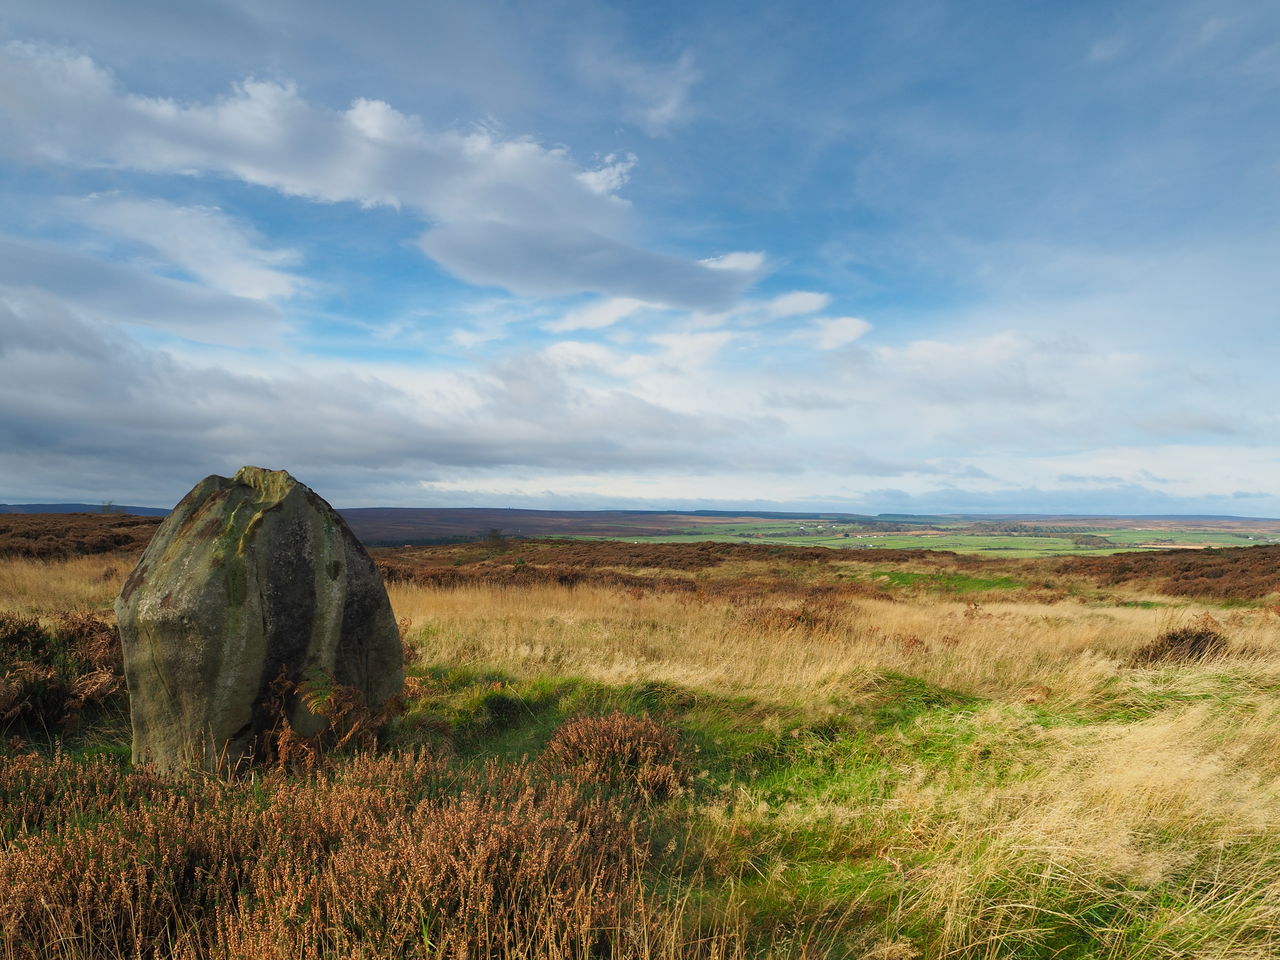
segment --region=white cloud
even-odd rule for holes
[[[765,266],[766,258],[764,252],[733,252],[717,257],[702,259],[700,263],[710,269],[735,272],[758,272]]]
[[[1138,445],[1094,445],[1065,454],[1018,457],[1006,455],[987,459],[983,464],[994,473],[1006,475],[1019,485],[1089,487],[1113,484],[1131,484],[1177,497],[1229,496],[1233,491],[1245,489],[1275,489],[1280,467],[1280,450],[1273,444],[1240,445],[1236,444],[1193,445],[1153,443]]]
[[[845,346],[859,339],[871,329],[871,325],[861,318],[849,317],[833,317],[814,320],[812,338],[816,347],[821,350],[830,350]]]
[[[649,339],[663,349],[658,360],[660,364],[689,375],[704,369],[737,336],[729,331],[709,332],[681,332],[655,335]]]
[[[692,322],[700,326],[715,326],[730,323],[740,326],[758,326],[789,318],[802,316],[823,310],[832,300],[828,294],[810,291],[790,291],[766,300],[744,299],[728,310],[717,313],[701,313],[692,318]]]
[[[521,296],[546,297],[567,296],[589,291],[680,307],[722,306],[732,302],[753,278],[745,273],[707,269],[675,256],[638,249],[600,233],[574,227],[558,229],[547,223],[510,223],[488,220],[442,224],[425,233],[418,244],[427,254],[460,279],[480,286],[499,286]]]
[[[341,112],[307,102],[292,83],[248,79],[234,86],[229,94],[202,104],[121,92],[110,75],[89,59],[30,44],[9,43],[0,54],[0,112],[10,127],[1,149],[50,162],[117,167],[164,174],[228,176],[310,200],[409,207],[432,224],[419,244],[426,253],[465,281],[502,287],[521,295],[566,295],[588,291],[701,309],[724,309],[754,280],[762,255],[731,255],[710,264],[641,249],[630,240],[634,228],[629,204],[616,195],[635,159],[610,157],[594,171],[580,168],[564,148],[547,148],[529,139],[504,139],[489,130],[429,132],[419,120],[377,100],[358,99]]]
[[[546,324],[544,328],[555,333],[582,329],[601,329],[615,324],[647,306],[643,301],[627,298],[611,298],[595,302],[572,312],[559,319]]]
[[[450,333],[450,340],[464,349],[471,349],[502,337],[502,330],[495,328],[486,328],[482,329],[476,328],[457,328]]]
[[[483,369],[460,372],[300,358],[292,364],[243,354],[235,371],[203,359],[143,347],[109,324],[82,315],[77,307],[41,291],[0,289],[0,444],[16,465],[3,479],[9,492],[65,489],[69,464],[78,463],[75,483],[112,491],[151,483],[181,493],[198,476],[252,462],[287,464],[301,476],[379,473],[417,481],[443,470],[495,469],[601,471],[708,463],[714,457],[708,440],[752,433],[722,414],[690,414],[641,397],[611,382],[595,386],[566,378],[573,368],[610,363],[609,353],[591,345],[562,345],[557,364],[531,354]]]
[[[803,403],[775,399],[798,383],[792,360],[763,361],[733,347],[756,335],[728,330],[662,332],[625,347],[569,340],[469,369],[444,370],[397,364],[189,349],[183,354],[144,348],[88,314],[80,302],[12,286],[0,288],[0,445],[18,466],[4,478],[12,497],[24,491],[69,491],[68,481],[115,498],[144,482],[179,495],[199,475],[259,460],[288,466],[302,476],[353,505],[397,500],[422,503],[422,480],[459,490],[579,492],[606,500],[633,488],[656,497],[757,499],[798,503],[819,489],[851,501],[875,493],[867,505],[888,510],[885,498],[931,497],[933,505],[1021,503],[1022,490],[1060,491],[1120,498],[1216,496],[1275,487],[1280,454],[1269,441],[1210,447],[1150,442],[1141,425],[1178,373],[1080,343],[1003,334],[971,339],[936,339],[799,359],[805,374]],[[1107,476],[1115,487],[1064,478]]]
[[[638,84],[633,80],[632,85],[649,101],[643,112],[644,125],[650,133],[656,135],[666,133],[672,125],[683,119],[687,113],[689,94],[698,77],[691,55],[686,51],[678,58],[677,62],[664,69],[652,72]]]
[[[181,207],[159,200],[143,200],[111,196],[93,196],[69,205],[81,221],[108,234],[145,245],[153,255],[179,268],[213,288],[235,296],[257,299],[290,298],[306,286],[304,279],[281,268],[298,265],[302,259],[296,250],[265,248],[257,232],[215,207]]]
[[[627,183],[631,171],[636,165],[638,161],[634,154],[619,155],[611,154],[604,158],[603,165],[596,169],[580,172],[577,177],[594,192],[601,195],[609,195],[615,193]]]
[[[814,313],[824,309],[829,305],[831,298],[828,294],[808,291],[793,291],[776,297],[766,303],[764,307],[765,313],[772,319],[777,319]]]
[[[620,354],[602,345],[577,341],[562,341],[547,347],[541,355],[558,368],[569,370],[578,369],[615,370],[622,365],[622,358]]]

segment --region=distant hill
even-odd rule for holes
[[[101,514],[105,513],[144,516],[163,516],[168,514],[169,510],[162,508],[109,504],[111,505],[78,503],[47,503],[45,504],[0,504],[0,514],[45,514],[78,513]]]
[[[864,515],[831,512],[591,510],[573,511],[488,508],[414,508],[370,507],[338,510],[357,537],[368,546],[390,547],[446,544],[483,539],[496,529],[504,538],[581,537],[621,539],[746,540],[808,546],[863,548],[878,546],[963,550],[980,544],[987,550],[1029,550],[1037,537],[1044,549],[1127,549],[1166,546],[1234,546],[1280,539],[1280,521],[1255,518],[1194,516],[1097,516],[1038,514]],[[0,504],[0,517],[27,516],[43,538],[53,532],[53,517],[76,515],[75,528],[89,515],[159,519],[169,512],[160,508],[111,504],[108,515],[101,504]],[[1147,531],[1142,536],[1114,536],[1114,542],[1077,543],[1080,536],[1096,536],[1107,531]],[[977,539],[953,542],[957,536]]]
[[[468,508],[354,508],[338,510],[359,540],[368,545],[426,544],[475,539],[494,529],[509,537],[563,536],[625,537],[632,536],[663,536],[696,527],[702,528],[754,521],[759,515],[733,514],[714,515],[650,511],[552,511],[521,509]]]

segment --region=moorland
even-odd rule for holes
[[[436,545],[498,539],[569,538],[654,543],[689,543],[714,542],[811,547],[845,550],[885,549],[936,550],[998,558],[1107,555],[1112,553],[1280,544],[1280,519],[1225,517],[990,515],[881,515],[876,517],[829,513],[764,513],[620,511],[565,511],[471,508],[353,508],[339,511],[360,541],[368,547]],[[0,553],[24,552],[31,556],[50,556],[73,548],[66,528],[75,524],[86,546],[92,538],[94,551],[124,547],[134,540],[146,541],[148,525],[158,524],[165,510],[105,505],[97,510],[83,505],[49,505],[27,514],[0,504]],[[117,518],[114,522],[101,520],[103,514]]]
[[[1280,935],[1280,545],[1051,557],[785,546],[742,538],[725,544],[506,539],[376,550],[405,642],[409,679],[401,715],[378,731],[351,722],[339,751],[291,756],[247,779],[161,774],[128,765],[129,727],[111,604],[144,538],[98,552],[91,532],[71,529],[41,552],[0,556],[0,710],[5,744],[0,783],[0,958],[616,957],[621,958],[1259,958],[1275,956]]]
[[[935,516],[896,514],[869,516],[840,513],[735,513],[716,511],[669,512],[641,511],[565,511],[433,508],[358,508],[339,511],[366,545],[391,546],[460,542],[477,539],[492,531],[517,538],[568,537],[627,540],[634,543],[689,543],[709,541],[850,549],[931,549],[998,557],[1034,557],[1064,555],[1102,555],[1124,551],[1239,546],[1280,542],[1280,520],[1230,517],[1105,517],[1038,515],[957,515]]]

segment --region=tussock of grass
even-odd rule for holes
[[[1134,655],[1134,663],[1140,665],[1202,662],[1223,657],[1231,647],[1229,639],[1213,627],[1202,624],[1195,626],[1187,626],[1164,632],[1150,643],[1140,648]]]

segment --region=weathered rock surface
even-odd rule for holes
[[[271,708],[270,686],[282,674],[291,681],[333,682],[359,690],[372,708],[400,693],[403,685],[403,650],[384,584],[367,553],[328,503],[285,472],[245,466],[231,479],[213,475],[200,482],[166,518],[123,587],[116,604],[130,698],[134,760],[169,769],[194,763],[208,767],[235,767],[261,754],[264,734],[278,721]],[[326,722],[290,696],[284,708],[294,729],[305,737],[322,730]]]

